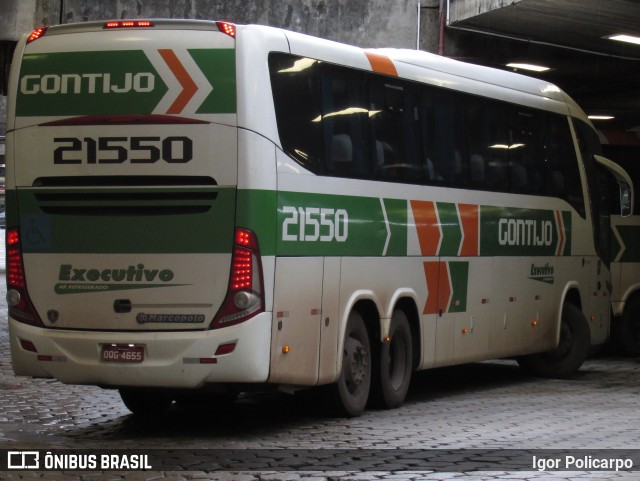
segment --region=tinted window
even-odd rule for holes
[[[584,217],[585,208],[579,166],[568,119],[564,116],[495,100],[289,55],[272,53],[269,60],[278,127],[284,150],[308,169],[318,174],[524,194],[556,196],[565,199]],[[597,145],[594,131],[589,129],[579,135],[582,155],[591,155]]]
[[[322,172],[323,165],[319,77],[319,61],[282,54],[272,53],[269,57],[269,63],[272,87],[279,133],[284,151],[307,168],[315,172]]]

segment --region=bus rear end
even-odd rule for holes
[[[258,240],[253,232],[235,227],[238,146],[234,26],[225,23],[166,21],[99,22],[41,29],[19,42],[11,74],[7,143],[7,280],[12,361],[16,374],[56,378],[63,382],[129,388],[196,388],[212,382],[262,382],[267,380],[271,321],[264,309]]]

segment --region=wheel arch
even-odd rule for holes
[[[584,313],[583,309],[582,296],[579,286],[577,282],[571,282],[566,285],[560,300],[561,301],[557,307],[556,322],[556,345],[559,343],[562,318],[563,307],[565,303],[571,304]]]

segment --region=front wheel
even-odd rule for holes
[[[565,302],[562,312],[560,340],[556,348],[547,352],[525,356],[518,359],[519,366],[537,376],[552,378],[564,378],[568,377],[578,370],[588,355],[591,343],[590,330],[587,320],[581,311],[574,305]]]
[[[365,324],[361,314],[356,311],[352,311],[349,316],[346,327],[340,376],[336,384],[332,386],[332,394],[337,408],[340,414],[352,417],[359,416],[364,410],[368,401],[371,382],[371,354],[369,338]]]
[[[395,310],[392,316],[389,332],[389,340],[380,344],[379,364],[375,368],[373,391],[375,404],[383,408],[392,409],[401,406],[406,396],[411,380],[413,364],[412,338],[408,318],[402,310]]]

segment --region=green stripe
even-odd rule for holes
[[[196,112],[197,114],[214,113],[236,113],[236,90],[235,49],[190,49],[188,51],[213,88],[211,92],[203,102]]]
[[[275,219],[273,213],[276,212],[276,191],[268,190],[237,190],[237,207],[236,211],[237,219],[236,223],[238,227],[249,229],[253,231],[257,236],[259,240],[259,246],[261,254],[270,256],[275,255],[276,237]]]
[[[558,247],[559,235],[554,211],[549,210],[499,207],[493,206],[480,206],[480,256],[554,256]],[[562,255],[571,255],[571,212],[562,212],[564,226],[565,244]]]
[[[71,52],[44,53],[25,55],[22,60],[16,107],[16,116],[50,116],[108,114],[150,114],[166,93],[168,88],[143,51],[139,50],[125,51]],[[126,89],[127,73],[131,78],[128,92],[118,93],[112,90]],[[149,84],[149,74],[153,77],[153,89],[148,92]],[[134,90],[134,78],[140,83],[138,91]],[[105,74],[108,74],[108,82],[105,82]]]
[[[563,221],[565,228],[565,244],[564,249],[562,253],[563,256],[570,256],[571,254],[572,237],[571,220],[571,212],[567,211],[562,211],[562,215]]]
[[[387,249],[386,256],[407,256],[407,240],[408,204],[406,200],[390,199],[384,199],[384,204],[389,224],[391,235]]]
[[[277,255],[302,256],[338,255],[361,256],[382,256],[388,234],[380,198],[289,192],[278,192],[277,233]],[[393,228],[393,232],[404,230],[403,238],[406,239],[406,201],[403,202],[405,213],[400,215],[397,211],[401,204],[394,204],[392,200],[389,205],[393,207],[392,216],[405,223]],[[402,249],[397,245],[402,239],[393,239],[392,252],[397,252]]]
[[[19,218],[22,246],[26,253],[229,253],[233,240],[236,188],[185,189],[179,188],[127,189],[28,189],[18,189]]]
[[[640,226],[617,225],[616,227],[624,244],[625,249],[619,261],[622,262],[640,262]]]
[[[439,255],[444,256],[456,256],[459,251],[462,238],[462,232],[458,215],[456,204],[452,203],[445,203],[437,202],[437,209],[441,225],[442,235],[441,245],[439,251]]]
[[[448,264],[451,280],[452,297],[448,312],[452,313],[459,312],[466,312],[467,308],[468,278],[469,262],[451,261]],[[456,305],[456,300],[459,303]]]

